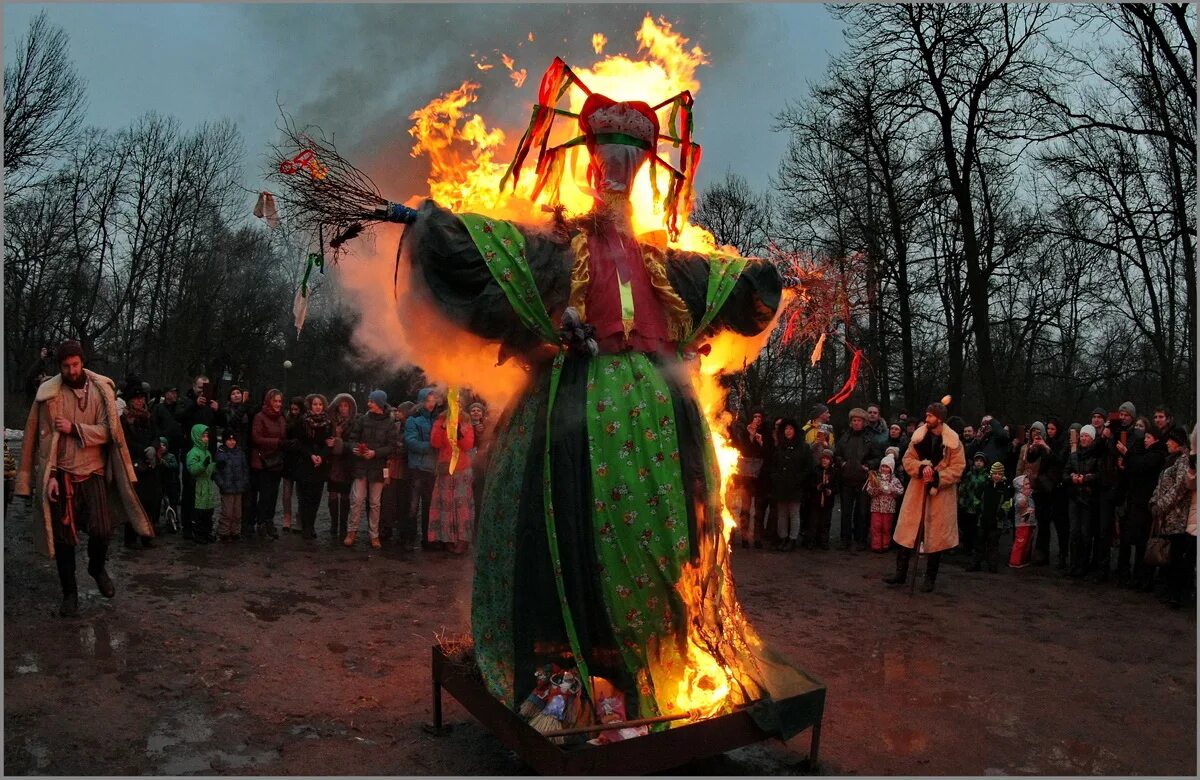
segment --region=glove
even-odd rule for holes
[[[405,224],[411,224],[416,221],[417,211],[402,204],[389,202],[386,207],[379,208],[379,210],[387,221]]]

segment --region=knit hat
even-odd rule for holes
[[[1001,461],[994,461],[990,468],[990,474],[1005,477],[1006,473],[1004,465]]]
[[[973,456],[973,460],[983,461],[986,464],[987,459],[983,452],[978,452]]]
[[[1083,425],[1080,429],[1080,436],[1088,436],[1094,440],[1097,434],[1095,427],[1090,424],[1086,424],[1088,425]]]
[[[486,408],[482,403],[477,401],[470,404],[468,408],[468,413],[472,411],[476,408],[479,408],[481,411],[486,412]]]
[[[895,459],[899,457],[899,449],[894,446],[888,446],[885,451],[885,455],[893,457],[893,464],[895,461]]]
[[[819,403],[814,406],[810,412],[809,417],[810,420],[814,420],[818,418],[829,411],[829,407]]]
[[[855,407],[849,411],[849,419],[852,420],[856,417],[863,419],[865,421],[867,418],[867,414],[865,410],[859,407]]]
[[[140,381],[131,381],[126,384],[123,392],[123,396],[127,401],[131,401],[136,397],[148,397]]]
[[[406,417],[411,415],[416,406],[415,402],[406,400],[398,404],[396,408],[400,410]]]
[[[374,403],[382,409],[386,409],[388,405],[387,402],[387,395],[385,391],[381,389],[374,389],[368,396],[370,402]]]
[[[1166,437],[1167,441],[1174,441],[1186,450],[1190,447],[1190,440],[1189,435],[1185,428],[1181,426],[1174,426],[1168,433]]]
[[[1101,407],[1097,407],[1091,411],[1091,416],[1099,415],[1106,418],[1107,416],[1107,411]]]
[[[823,458],[829,458],[832,462],[833,456],[833,451],[827,448],[824,448],[819,451],[818,459]]]
[[[890,454],[881,459],[880,466],[881,470],[886,465],[891,471],[895,472],[895,460]]]
[[[945,405],[939,401],[930,404],[926,410],[926,414],[932,414],[942,421],[946,420],[948,415],[948,411]]]
[[[1031,431],[1037,431],[1044,439],[1046,436],[1046,428],[1044,424],[1039,421],[1034,421],[1030,427]]]
[[[1132,417],[1137,417],[1136,408],[1134,404],[1130,401],[1126,401],[1119,406],[1119,411],[1128,413]]]

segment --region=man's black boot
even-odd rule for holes
[[[109,540],[94,536],[89,538],[89,573],[95,579],[99,592],[106,598],[113,598],[115,594],[115,586],[105,569]]]
[[[940,564],[941,553],[933,553],[927,556],[927,563],[926,570],[921,590],[924,592],[933,592]]]
[[[75,547],[66,545],[56,545],[55,552],[55,560],[63,593],[62,604],[58,613],[60,617],[69,618],[78,616],[78,601],[76,575]]]
[[[909,548],[901,546],[897,551],[896,568],[894,574],[886,576],[882,580],[889,585],[898,585],[902,584],[906,581],[911,553]]]

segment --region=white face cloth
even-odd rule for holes
[[[600,190],[627,193],[631,190],[634,177],[641,166],[648,158],[650,152],[633,146],[618,144],[600,144],[595,147],[592,153],[593,159],[597,164],[600,172]]]

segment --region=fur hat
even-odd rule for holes
[[[1087,435],[1094,440],[1097,436],[1097,432],[1094,426],[1088,424],[1082,426],[1080,429],[1080,437]]]
[[[1136,408],[1132,401],[1126,401],[1121,404],[1118,411],[1128,413],[1132,417],[1137,417]]]
[[[856,407],[851,409],[849,413],[849,419],[852,420],[856,417],[863,419],[865,421],[867,418],[867,414],[865,410],[860,407]]]

